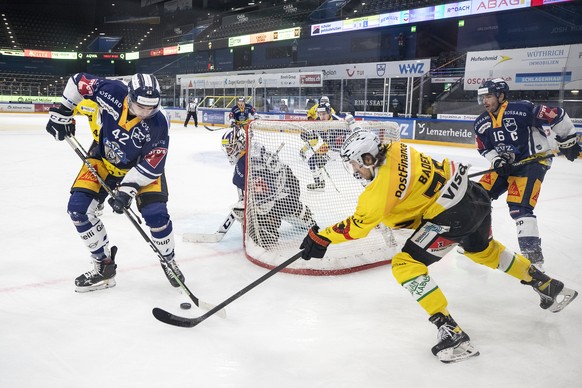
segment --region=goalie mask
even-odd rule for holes
[[[369,181],[373,179],[375,175],[374,167],[376,167],[377,157],[380,151],[381,144],[377,135],[371,132],[365,131],[356,131],[349,136],[344,142],[340,150],[340,156],[347,171],[357,178],[361,177]]]
[[[483,103],[483,96],[490,94],[495,95],[499,99],[501,93],[505,94],[504,95],[504,100],[499,102],[501,103],[508,99],[509,87],[505,80],[501,78],[497,78],[490,80],[486,81],[479,87],[478,92],[478,102],[481,106]]]
[[[148,74],[136,73],[131,79],[128,84],[128,106],[130,113],[142,119],[146,119],[154,116],[160,110],[161,94],[159,84],[155,76]]]
[[[244,150],[246,145],[244,132],[235,128],[223,134],[221,146],[228,159],[231,165],[234,165],[239,159],[243,155],[241,155]]]

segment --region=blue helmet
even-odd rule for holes
[[[133,75],[128,84],[128,105],[132,113],[143,118],[147,118],[152,117],[159,111],[161,103],[161,95],[159,83],[154,75],[138,73]]]
[[[485,81],[478,89],[478,100],[481,104],[481,96],[488,94],[492,94],[499,98],[501,93],[505,94],[504,95],[504,101],[507,100],[509,92],[509,87],[505,80],[501,78],[497,78]]]
[[[233,129],[225,133],[222,138],[221,146],[229,161],[233,165],[237,162],[240,157],[242,152],[245,148],[246,144],[244,131],[240,130],[234,127]]]

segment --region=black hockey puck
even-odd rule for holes
[[[180,304],[180,308],[186,310],[191,308],[191,304],[186,302]]]

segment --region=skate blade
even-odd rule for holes
[[[555,301],[549,308],[550,312],[557,313],[563,309],[578,296],[578,292],[567,288],[565,286],[558,296],[557,296]]]
[[[90,286],[83,286],[85,287],[78,286],[76,287],[75,292],[82,293],[100,290],[115,287],[116,283],[114,278],[106,280]]]
[[[447,363],[453,363],[463,361],[469,358],[478,356],[480,353],[473,346],[470,341],[466,341],[461,343],[455,347],[442,350],[436,354],[440,362]]]

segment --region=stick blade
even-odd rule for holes
[[[183,242],[200,243],[216,243],[222,240],[224,233],[220,233],[215,233],[208,234],[186,233],[183,234]]]
[[[220,130],[226,128],[224,127],[210,127],[206,125],[204,125],[205,129],[207,129],[209,131],[215,131]]]
[[[151,311],[155,318],[164,323],[175,326],[182,327],[192,327],[197,324],[196,319],[192,319],[178,316],[168,312],[162,309],[156,307]]]

